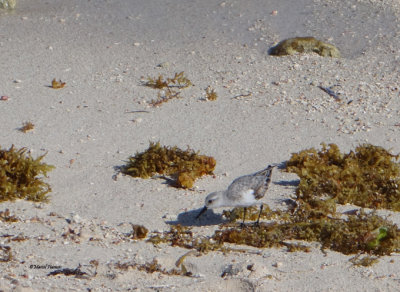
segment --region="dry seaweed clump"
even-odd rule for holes
[[[184,248],[190,249],[194,249],[200,252],[205,252],[216,250],[223,250],[222,243],[218,243],[207,237],[196,237],[191,230],[191,228],[179,225],[171,226],[170,230],[165,232],[152,235],[148,240],[148,242],[158,245],[162,243],[166,243],[172,246],[178,246]]]
[[[0,262],[7,262],[12,260],[13,258],[12,251],[10,246],[1,245],[0,243]]]
[[[58,81],[54,78],[52,81],[52,83],[51,88],[56,89],[60,89],[65,87],[66,83],[61,81],[61,80]]]
[[[131,233],[128,234],[128,238],[129,237],[136,240],[139,239],[144,239],[146,236],[148,232],[148,229],[142,225],[132,224],[131,223],[132,229]]]
[[[122,172],[135,177],[148,178],[158,173],[158,174],[171,176],[176,179],[176,186],[183,188],[190,188],[193,186],[195,179],[204,175],[212,173],[216,165],[215,158],[199,154],[190,149],[182,150],[175,146],[173,147],[161,146],[159,142],[156,143],[150,142],[149,148],[145,151],[130,157],[127,165],[122,168]]]
[[[41,162],[45,155],[40,156],[35,159],[28,153],[26,148],[23,148],[16,150],[13,145],[9,150],[0,149],[0,202],[3,201],[19,199],[24,199],[34,201],[46,201],[47,199],[46,194],[51,191],[50,185],[42,181],[42,177],[47,175],[47,173],[55,167]]]
[[[331,57],[340,58],[341,56],[339,50],[334,46],[316,39],[313,37],[295,37],[297,38],[292,38],[284,40],[279,43],[274,47],[270,49],[270,54],[277,56],[292,55],[298,53],[316,53],[324,57]]]
[[[213,101],[215,101],[216,100],[218,96],[214,89],[209,86],[208,86],[205,91],[206,91],[206,100]]]
[[[258,226],[248,225],[244,228],[237,226],[232,228],[230,224],[224,224],[210,237],[196,236],[190,228],[178,225],[172,226],[169,231],[153,233],[147,241],[157,245],[164,243],[174,246],[195,250],[201,253],[205,253],[216,250],[226,252],[243,250],[226,247],[224,243],[253,246],[259,248],[286,247],[289,252],[301,251],[310,252],[310,247],[305,244],[292,241],[313,242],[319,242],[322,249],[330,249],[347,255],[352,254],[365,254],[376,256],[389,255],[400,250],[400,231],[395,224],[373,213],[366,214],[362,209],[358,215],[349,215],[345,218],[339,218],[320,212],[310,212],[311,206],[305,202],[298,200],[296,208],[286,211],[270,211],[268,216],[273,216],[275,221],[268,223],[262,223]],[[369,261],[365,260],[363,265],[372,264],[377,261]]]
[[[19,130],[24,133],[26,133],[33,130],[35,126],[34,125],[32,122],[24,122],[22,127]]]
[[[318,151],[313,148],[309,149],[293,154],[291,158],[287,163],[286,170],[297,174],[300,178],[300,183],[297,189],[296,194],[298,198],[307,201],[317,198],[331,198],[337,203],[344,204],[351,203],[362,207],[375,208],[383,208],[400,211],[400,168],[398,163],[394,161],[398,159],[400,155],[393,155],[383,148],[367,144],[359,146],[353,151],[347,154],[342,154],[337,145],[333,144],[326,145],[322,143],[322,150]]]
[[[243,217],[244,212],[244,208],[240,207],[237,207],[229,211],[228,210],[224,210],[222,215],[226,218],[231,222],[235,221]],[[276,218],[278,214],[280,215],[282,214],[278,211],[272,211],[268,205],[267,204],[263,204],[263,209],[260,215],[260,219],[265,219],[270,220]],[[246,218],[250,221],[256,221],[258,218],[259,212],[259,210],[258,206],[252,206],[246,208]]]
[[[262,224],[258,227],[249,226],[245,228],[230,228],[222,230],[217,230],[213,237],[215,241],[221,243],[226,242],[238,244],[243,244],[263,248],[270,247],[287,246],[286,240],[316,241],[321,243],[322,247],[330,249],[346,254],[353,254],[361,252],[365,252],[376,255],[389,255],[394,252],[398,252],[400,248],[400,231],[395,224],[385,219],[374,214],[368,214],[361,212],[357,215],[349,215],[347,219],[342,219],[327,217],[317,219],[313,218],[303,218],[298,221],[299,218],[295,213],[288,221],[279,223],[275,222],[268,224]],[[304,205],[299,207],[296,212],[303,213]]]
[[[149,77],[148,76],[148,80],[145,84],[146,86],[151,87],[157,89],[171,88],[174,87],[181,89],[188,87],[192,85],[191,81],[186,77],[185,78],[184,73],[183,71],[179,73],[175,73],[175,76],[172,78],[168,78],[164,80],[162,75],[161,75],[156,79]]]
[[[14,9],[16,6],[16,2],[18,1],[14,0],[0,0],[0,8],[9,9]]]
[[[157,99],[151,101],[151,105],[158,106],[165,102],[166,102],[174,98],[179,98],[180,92],[178,90],[186,88],[192,85],[191,81],[185,76],[183,71],[179,73],[175,73],[175,76],[172,78],[167,78],[165,81],[162,75],[157,78],[148,77],[148,81],[144,84],[145,86],[161,90],[158,93]]]
[[[356,256],[350,259],[350,263],[351,262],[356,266],[365,266],[363,267],[371,266],[376,263],[378,262],[378,258],[374,256],[367,255],[363,257],[360,257],[360,255],[356,255]]]
[[[9,209],[4,210],[6,211],[0,211],[0,221],[7,222],[18,222],[19,220],[15,215],[11,215],[10,211],[9,210]]]

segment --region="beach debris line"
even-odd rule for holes
[[[206,253],[210,251],[219,250],[224,250],[223,244],[213,241],[211,237],[195,236],[190,227],[182,226],[178,224],[177,226],[172,225],[168,231],[160,232],[153,232],[147,241],[157,246],[160,244],[165,243],[174,246],[182,247],[188,249],[194,249],[200,252]]]
[[[174,77],[165,79],[161,74],[156,78],[148,77],[148,81],[144,83],[145,86],[160,90],[158,93],[157,99],[151,101],[150,104],[154,106],[157,106],[174,98],[179,98],[180,92],[179,90],[186,88],[193,85],[191,81],[184,75],[184,71],[179,73],[175,73]]]
[[[313,202],[297,201],[297,206],[295,209],[286,211],[273,211],[275,218],[273,222],[269,223],[261,223],[259,227],[255,227],[249,226],[243,229],[235,227],[226,229],[217,230],[213,236],[213,240],[221,243],[225,242],[239,244],[243,244],[261,248],[288,246],[286,241],[293,240],[299,240],[311,242],[319,242],[323,249],[329,249],[346,254],[367,253],[375,255],[389,255],[400,250],[400,231],[396,225],[389,221],[377,215],[373,212],[368,214],[361,210],[357,215],[348,215],[346,219],[338,217],[340,214],[326,212],[320,207],[314,207]],[[385,230],[384,234],[374,232],[377,230]],[[288,251],[294,251],[292,247],[288,247]]]
[[[60,89],[65,87],[66,83],[61,81],[61,80],[58,81],[54,78],[52,81],[52,83],[51,88],[56,89]]]
[[[282,41],[275,46],[270,49],[270,55],[278,56],[291,55],[298,53],[316,53],[324,57],[329,57],[340,58],[341,56],[339,50],[335,46],[328,43],[323,42],[313,37],[296,37],[294,38],[290,38]]]
[[[163,243],[184,248],[197,250],[198,252],[205,253],[212,251],[235,252],[240,250],[224,245],[226,243],[251,246],[259,248],[286,247],[289,252],[299,251],[308,252],[312,249],[304,242],[319,242],[322,249],[330,249],[347,255],[352,254],[361,254],[365,253],[376,256],[389,255],[400,250],[400,231],[397,225],[388,220],[377,215],[373,212],[367,213],[361,209],[358,214],[348,215],[346,219],[340,214],[325,211],[323,204],[317,204],[311,201],[296,200],[296,208],[285,210],[268,211],[266,215],[273,221],[267,222],[262,222],[257,226],[249,225],[244,228],[238,225],[232,227],[232,223],[224,223],[210,236],[198,236],[193,233],[192,228],[179,225],[171,226],[169,231],[159,232],[153,232],[147,241],[155,245],[163,244]],[[254,207],[249,207],[252,216],[257,216],[258,210]],[[303,241],[298,243],[292,241]]]
[[[322,143],[322,150],[318,151],[312,148],[293,154],[286,166],[286,171],[296,173],[300,178],[300,183],[296,191],[296,195],[299,199],[306,200],[313,198],[326,198],[334,200],[335,203],[346,204],[354,204],[366,208],[380,209],[383,208],[400,212],[400,165],[397,161],[400,155],[393,155],[387,150],[381,147],[368,144],[364,144],[356,147],[355,151],[351,151],[347,154],[341,153],[337,145],[333,144],[326,145]]]
[[[122,173],[130,175],[134,177],[148,178],[157,174],[171,176],[174,180],[174,184],[180,188],[191,188],[193,185],[195,180],[203,175],[212,174],[216,164],[216,160],[210,156],[200,155],[192,149],[182,150],[175,146],[171,147],[167,146],[161,146],[159,142],[150,142],[148,149],[141,153],[137,153],[129,158],[126,165],[121,168]]]
[[[147,262],[144,264],[139,264],[132,261],[123,263],[119,262],[115,263],[115,268],[122,270],[129,270],[127,269],[132,268],[151,274],[157,272],[164,275],[171,275],[188,276],[188,277],[192,276],[192,273],[187,271],[185,267],[184,266],[179,270],[174,268],[170,270],[165,269],[158,263],[157,259],[154,258],[151,262]]]
[[[0,201],[12,201],[16,199],[24,199],[37,202],[43,201],[47,201],[47,196],[45,195],[51,191],[50,185],[42,180],[43,177],[47,177],[47,173],[55,167],[41,162],[45,155],[42,155],[37,158],[33,158],[26,148],[22,148],[18,150],[12,145],[8,150],[0,149]]]

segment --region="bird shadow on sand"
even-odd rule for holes
[[[299,185],[300,181],[299,179],[295,179],[291,180],[284,180],[273,182],[275,185],[284,186],[293,186],[295,187]],[[285,161],[278,164],[277,163],[277,167],[280,171],[284,171],[285,170],[287,165],[287,161]]]
[[[153,179],[162,179],[164,180],[163,184],[167,184],[167,185],[175,188],[179,188],[179,187],[176,181],[176,178],[163,175],[154,175],[150,178]],[[118,165],[113,167],[115,172],[113,176],[112,175],[113,180],[117,180],[119,175],[123,175],[123,176],[128,175],[130,174],[125,173],[126,167],[126,165]]]
[[[200,218],[196,219],[197,215],[199,214],[202,209],[202,208],[194,210],[193,210],[181,213],[178,215],[177,220],[173,221],[166,221],[167,224],[171,225],[192,226],[206,226],[217,225],[228,222],[228,220],[223,218],[224,217],[220,214],[215,214],[212,209],[208,209],[205,213],[202,214]]]
[[[280,180],[282,181],[273,182],[273,184],[283,186],[291,186],[295,187],[299,185],[300,181],[299,179],[294,179],[296,180]]]

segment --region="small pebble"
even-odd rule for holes
[[[271,266],[278,268],[279,268],[284,264],[281,262],[277,262],[275,263]]]
[[[170,67],[170,63],[168,62],[164,62],[159,64],[158,63],[157,67],[166,68]]]
[[[7,96],[1,96],[0,100],[5,101],[6,101],[10,98]]]
[[[70,220],[74,223],[78,223],[76,224],[82,223],[83,219],[77,214],[75,214],[72,216],[72,220]]]

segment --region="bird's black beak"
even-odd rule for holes
[[[207,207],[205,205],[204,207],[199,213],[196,217],[197,220],[203,213],[207,211]]]

